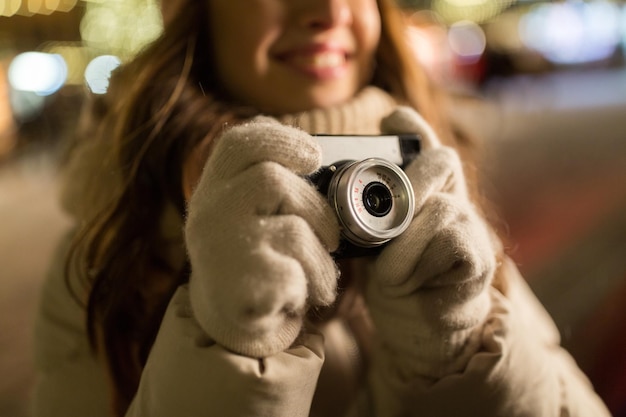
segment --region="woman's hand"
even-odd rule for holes
[[[218,140],[189,202],[185,233],[192,271],[190,283],[190,300],[195,317],[207,335],[226,348],[241,354],[256,357],[268,356],[288,348],[299,334],[307,307],[328,305],[335,300],[338,271],[330,253],[338,247],[339,228],[335,217],[325,199],[304,177],[319,168],[321,159],[319,146],[311,136],[300,130],[282,125],[270,118],[258,117],[250,122],[227,130]]]
[[[478,214],[470,201],[460,159],[454,150],[442,145],[429,125],[412,109],[400,108],[382,122],[382,130],[386,133],[422,133],[422,152],[405,170],[415,190],[416,208],[411,225],[402,235],[396,238],[373,260],[368,272],[367,299],[379,337],[381,348],[391,365],[392,372],[404,380],[419,376],[437,378],[462,369],[468,358],[478,347],[473,341],[474,329],[481,325],[490,308],[490,299],[486,290],[492,279],[496,265],[494,245],[489,228]]]

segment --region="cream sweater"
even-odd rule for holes
[[[506,259],[500,270],[508,283],[507,294],[490,289],[491,308],[481,328],[479,349],[466,360],[462,369],[440,377],[415,377],[408,380],[400,379],[385,363],[389,358],[373,356],[375,373],[369,373],[349,322],[338,317],[315,329],[309,329],[291,348],[266,358],[253,358],[231,352],[207,338],[191,313],[188,286],[181,286],[172,299],[143,373],[139,389],[128,413],[128,417],[215,416],[269,416],[280,417],[309,416],[487,416],[608,416],[608,412],[572,359],[559,345],[559,336],[551,320],[529,289],[513,264]],[[90,352],[85,337],[84,312],[73,300],[64,284],[63,259],[67,251],[66,238],[59,246],[59,251],[43,290],[36,330],[36,355],[39,377],[34,404],[34,416],[108,416],[107,388],[102,367]],[[80,150],[69,167],[69,181],[63,197],[64,206],[79,222],[93,214],[95,207],[107,200],[106,190],[113,190],[118,177],[106,143],[92,143]],[[352,102],[338,108],[287,116],[282,121],[313,133],[378,133],[380,120],[394,108],[394,101],[381,91],[371,88],[365,90]],[[162,221],[163,233],[181,240],[182,221],[172,209]],[[181,262],[185,255],[172,246],[172,262]],[[92,178],[110,183],[93,192]]]

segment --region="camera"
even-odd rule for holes
[[[338,218],[342,231],[342,240],[339,248],[334,255],[338,258],[344,258],[370,255],[376,253],[389,241],[404,232],[412,220],[415,206],[413,188],[403,169],[420,152],[420,139],[418,135],[317,135],[316,137],[322,148],[322,168],[309,177],[321,193],[325,195]]]

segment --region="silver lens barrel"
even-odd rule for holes
[[[370,158],[364,160],[347,163],[339,167],[330,180],[327,194],[329,202],[335,210],[341,224],[344,237],[353,244],[362,247],[373,247],[381,245],[404,232],[408,227],[413,217],[415,205],[415,199],[413,189],[407,176],[400,167],[384,159],[378,158]]]

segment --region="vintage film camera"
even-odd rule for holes
[[[326,195],[339,220],[342,230],[342,241],[339,249],[334,254],[336,258],[343,258],[370,255],[377,252],[385,243],[404,232],[412,220],[415,207],[413,188],[403,169],[420,152],[420,137],[416,135],[375,135],[370,136],[348,135],[316,135],[322,149],[322,168],[311,176],[311,180],[322,194]]]

